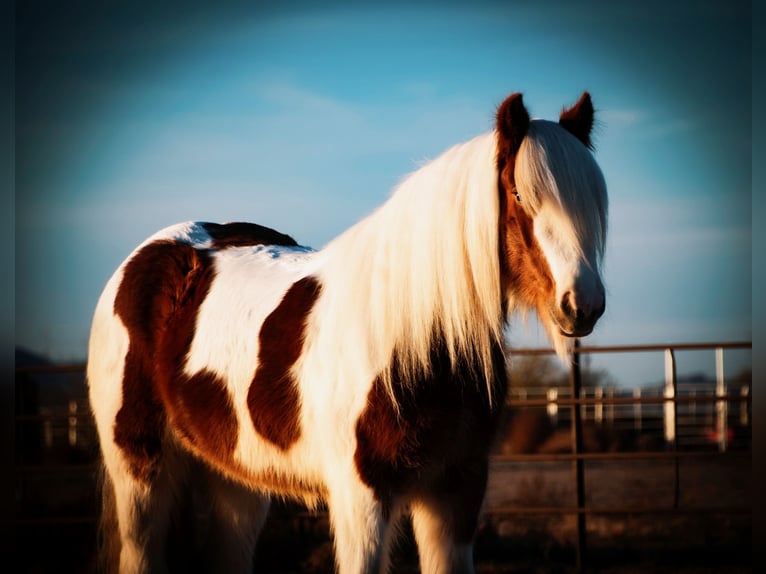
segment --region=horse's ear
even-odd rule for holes
[[[522,94],[518,93],[514,93],[506,98],[504,102],[499,106],[496,117],[496,125],[499,136],[500,142],[499,148],[504,156],[515,154],[518,150],[520,145],[528,130],[530,120],[529,115],[522,101]]]
[[[594,110],[589,92],[585,91],[574,106],[562,110],[559,121],[559,124],[576,137],[589,149],[593,149],[593,144],[591,138],[591,134],[594,121]]]

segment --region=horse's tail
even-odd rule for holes
[[[114,486],[102,460],[99,462],[97,489],[101,505],[97,527],[97,552],[95,564],[95,571],[99,574],[111,574],[119,572],[119,559],[121,547],[116,509]]]

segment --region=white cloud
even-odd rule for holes
[[[657,113],[642,109],[618,108],[597,110],[596,114],[599,122],[608,127],[608,136],[627,137],[641,141],[654,140],[686,133],[695,129],[696,125],[691,119],[682,117],[661,117]]]
[[[606,109],[599,109],[596,113],[598,120],[608,125],[611,128],[618,129],[627,127],[631,127],[643,120],[645,113],[638,110],[628,109]]]

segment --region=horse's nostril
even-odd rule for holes
[[[566,291],[563,296],[560,305],[561,310],[565,315],[570,316],[574,311],[572,303],[572,291]]]
[[[569,290],[562,295],[560,302],[560,311],[562,315],[579,324],[594,323],[604,313],[605,307],[605,301],[602,296],[592,301],[586,299],[582,301],[578,301],[573,290]]]

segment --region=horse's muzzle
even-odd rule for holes
[[[559,328],[561,334],[568,337],[583,337],[591,333],[596,323],[605,311],[605,295],[601,292],[590,297],[578,296],[573,291],[567,291],[563,296],[557,307],[550,309],[551,315],[554,321]]]

